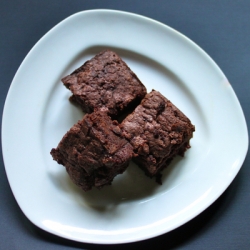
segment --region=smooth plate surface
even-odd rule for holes
[[[111,244],[138,241],[165,233],[185,223],[200,213],[218,198],[231,182],[238,172],[244,160],[248,146],[248,137],[245,119],[238,101],[226,77],[208,55],[186,37],[165,25],[153,20],[133,14],[109,10],[92,10],[78,13],[61,22],[46,34],[33,48],[24,60],[14,78],[5,103],[2,126],[2,140],[4,161],[9,182],[17,202],[27,217],[37,226],[51,233],[70,239],[82,242]],[[149,91],[153,88],[161,92],[189,117],[196,128],[191,144],[192,148],[187,151],[184,158],[179,157],[173,161],[170,167],[164,171],[163,184],[160,186],[145,176],[142,171],[132,164],[124,174],[115,178],[113,185],[100,190],[95,190],[85,193],[72,184],[63,167],[52,160],[49,153],[52,147],[56,147],[61,138],[72,125],[82,118],[83,113],[68,101],[70,94],[60,81],[62,77],[70,73],[101,50],[106,48],[114,50],[123,58],[146,86]]]

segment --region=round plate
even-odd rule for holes
[[[8,93],[4,109],[2,127],[2,141],[4,161],[10,186],[20,207],[29,220],[42,229],[59,236],[82,242],[109,244],[131,242],[145,239],[165,233],[178,227],[193,218],[215,201],[230,184],[242,165],[248,148],[248,137],[246,124],[241,107],[226,77],[208,55],[195,44],[183,35],[169,27],[151,19],[130,13],[110,10],[94,10],[81,12],[71,16],[54,27],[35,45],[23,61],[14,78]],[[70,73],[97,53],[106,48],[113,50],[119,54],[147,87],[148,93],[152,89],[158,90],[169,99],[188,116],[196,128],[191,144],[191,149],[186,152],[185,157],[177,157],[163,173],[163,184],[159,185],[149,178],[135,165],[131,164],[125,173],[116,177],[112,185],[99,190],[94,190],[85,193],[71,182],[64,168],[53,161],[49,151],[55,147],[69,128],[83,117],[83,113],[68,101],[70,93],[59,80]]]

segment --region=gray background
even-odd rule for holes
[[[137,13],[155,19],[172,27],[189,37],[209,54],[224,72],[235,91],[242,106],[248,125],[250,121],[250,68],[250,1],[246,0],[211,0],[207,1],[193,0],[147,1],[137,0],[101,0],[69,1],[65,0],[57,1],[35,1],[1,0],[0,11],[0,98],[1,112],[11,82],[19,66],[26,55],[33,46],[45,33],[62,20],[72,14],[83,10],[101,8],[122,10]],[[95,245],[78,243],[55,236],[41,230],[28,221],[18,206],[11,191],[5,172],[2,155],[0,161],[0,249],[96,249],[135,249],[148,247],[157,249],[250,249],[250,165],[250,158],[248,154],[240,172],[229,187],[218,200],[193,220],[171,232],[155,238],[135,243],[118,245]]]

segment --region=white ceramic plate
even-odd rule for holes
[[[130,13],[108,10],[93,10],[78,13],[61,22],[46,34],[33,48],[26,57],[15,75],[7,97],[3,113],[2,134],[3,155],[7,174],[14,195],[20,207],[31,222],[50,233],[81,242],[112,244],[137,241],[160,235],[176,228],[198,215],[219,197],[232,181],[243,163],[248,147],[248,138],[245,120],[239,103],[226,77],[208,55],[189,39],[171,28],[156,21]],[[149,91],[153,88],[161,92],[186,114],[196,126],[196,131],[191,142],[192,149],[188,150],[184,158],[178,157],[164,173],[162,186],[147,178],[136,166],[131,165],[125,173],[117,177],[111,186],[85,193],[72,184],[63,167],[55,162],[50,155],[51,148],[56,146],[67,130],[83,116],[80,110],[68,102],[69,92],[59,80],[104,48],[109,48],[117,52],[128,64],[146,86]]]

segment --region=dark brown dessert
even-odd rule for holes
[[[124,172],[128,165],[133,153],[133,148],[127,141],[121,137],[121,131],[116,121],[112,121],[106,113],[102,112],[92,112],[94,113],[85,115],[83,119],[73,126],[64,136],[56,149],[51,149],[51,154],[54,160],[65,166],[68,173],[74,183],[86,191],[94,187],[100,188],[111,183],[115,176]]]
[[[167,99],[163,95],[158,92],[153,90],[152,92],[146,95],[146,96],[132,114],[128,115],[121,124],[122,134],[125,138],[129,140],[134,149],[135,154],[137,155],[134,159],[137,164],[145,171],[146,175],[153,177],[155,176],[160,183],[160,173],[171,161],[177,154],[183,156],[186,149],[190,148],[189,141],[192,137],[195,128],[187,117]]]
[[[105,50],[98,54],[90,60],[84,63],[81,67],[77,69],[71,74],[63,78],[62,81],[67,88],[70,89],[73,94],[70,99],[81,107],[84,112],[90,113],[97,109],[106,110],[108,114],[114,117],[129,107],[130,108],[134,108],[143,98],[146,94],[146,88],[140,81],[137,76],[133,73],[124,61],[114,52],[109,50]]]

